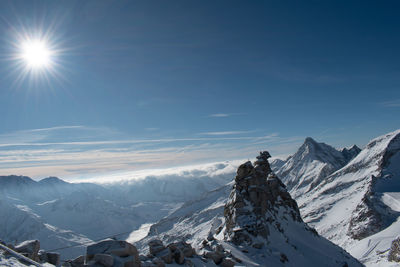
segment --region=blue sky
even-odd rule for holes
[[[75,177],[107,172],[165,167],[252,157],[260,150],[267,149],[274,155],[285,155],[294,152],[307,135],[338,147],[356,144],[362,146],[376,136],[400,128],[400,36],[398,32],[400,22],[398,1],[136,1],[97,1],[1,1],[0,6],[0,115],[0,172],[35,176],[59,175],[63,177]],[[22,76],[12,59],[19,34],[37,35],[46,33],[50,43],[57,49],[56,65],[52,71],[43,75],[29,73]]]

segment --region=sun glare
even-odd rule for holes
[[[27,66],[28,67],[33,69],[40,68],[44,68],[49,67],[49,66],[51,62],[51,50],[48,48],[46,43],[42,40],[28,40],[30,41],[25,41],[21,46],[21,57],[25,62]]]
[[[60,48],[60,37],[56,35],[53,31],[38,30],[30,32],[26,29],[22,28],[19,31],[15,30],[14,39],[11,43],[11,47],[9,59],[14,62],[14,68],[12,68],[11,73],[16,76],[13,83],[16,87],[20,87],[24,81],[28,81],[28,85],[43,85],[43,82],[50,84],[55,81],[59,82],[63,80],[61,70],[63,70],[61,56],[66,50]]]

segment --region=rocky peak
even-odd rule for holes
[[[313,145],[318,144],[314,139],[310,137],[306,137],[304,144],[311,145]]]
[[[361,151],[361,150],[358,146],[354,145],[350,148],[344,148],[341,150],[342,154],[348,163],[350,161],[358,155]]]
[[[253,165],[250,161],[239,166],[232,191],[224,210],[224,214],[226,221],[225,239],[230,240],[236,244],[252,244],[254,238],[258,236],[268,239],[271,227],[281,228],[277,218],[301,222],[302,221],[297,204],[291,197],[280,180],[271,170],[268,160],[270,154],[266,151],[260,153]]]

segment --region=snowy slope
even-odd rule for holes
[[[311,190],[327,176],[346,165],[353,157],[357,155],[359,151],[358,147],[354,146],[352,148],[339,151],[332,147],[326,144],[317,142],[308,136],[303,145],[299,148],[297,152],[291,156],[282,164],[282,162],[277,162],[271,165],[273,169],[286,185],[289,191],[295,199],[299,196]]]
[[[310,191],[296,197],[304,220],[316,228],[319,233],[335,243],[351,251],[368,265],[375,266],[369,260],[376,261],[376,257],[369,257],[377,254],[384,246],[387,250],[387,244],[398,236],[389,230],[396,227],[399,214],[397,206],[397,194],[392,192],[400,192],[400,177],[399,173],[400,157],[400,130],[379,137],[373,140],[352,160],[345,166],[324,179]],[[380,247],[376,243],[383,237],[387,238],[386,242],[380,242]],[[385,256],[380,259],[385,262]]]
[[[137,229],[143,224],[155,222],[172,212],[186,201],[191,200],[209,191],[219,187],[227,182],[229,173],[233,173],[232,163],[225,162],[186,168],[160,175],[149,175],[139,180],[134,179],[126,181],[106,184],[76,183],[69,183],[54,177],[50,177],[37,182],[28,177],[20,176],[0,176],[0,239],[12,243],[28,239],[40,239],[43,248],[47,250],[114,236],[118,238],[128,238],[129,234]],[[83,253],[83,247],[59,251],[64,259],[75,257]]]
[[[170,243],[177,240],[182,239],[186,240],[198,250],[200,249],[200,244],[210,233],[215,233],[216,230],[225,220],[223,215],[224,207],[232,187],[232,182],[220,188],[206,194],[202,197],[193,201],[188,202],[171,214],[150,227],[148,236],[136,244],[142,251],[148,250],[147,243],[156,236],[165,242],[163,243]]]
[[[297,206],[286,206],[294,200],[282,200],[280,194],[284,199],[288,195],[283,187],[279,186],[272,190],[270,195],[265,195],[274,203],[267,212],[270,217],[265,221],[268,232],[267,237],[257,236],[253,238],[253,245],[245,243],[238,243],[226,235],[228,230],[226,218],[228,206],[235,209],[237,196],[233,193],[229,194],[233,186],[237,191],[237,186],[232,182],[225,186],[211,192],[196,201],[186,203],[179,209],[151,227],[148,236],[136,244],[141,248],[145,250],[149,241],[155,238],[162,239],[165,243],[184,240],[192,244],[196,249],[198,253],[206,252],[208,244],[214,244],[221,245],[226,251],[230,251],[234,256],[242,260],[243,266],[362,266],[358,262],[340,248],[316,234],[313,230],[303,223],[297,210],[296,220],[290,214],[296,213]],[[235,231],[242,229],[243,225],[231,228]],[[238,214],[239,211],[230,210],[229,214]],[[251,213],[242,218],[252,218]],[[251,173],[258,176],[258,169]],[[250,213],[256,209],[249,206]],[[256,243],[261,244],[261,248],[256,247]],[[271,187],[275,183],[271,179]],[[253,190],[251,184],[248,190]],[[277,195],[272,192],[282,192]]]
[[[0,231],[2,240],[8,243],[15,244],[27,240],[36,239],[41,240],[41,247],[46,250],[73,245],[82,245],[63,252],[63,256],[68,257],[84,252],[84,244],[92,241],[85,236],[72,231],[59,228],[47,223],[37,214],[32,211],[28,206],[21,204],[15,204],[11,203],[5,199],[0,199],[0,220]]]
[[[399,266],[399,263],[391,262],[387,260],[390,247],[393,240],[400,236],[400,217],[398,217],[395,222],[385,229],[375,234],[365,238],[357,242],[353,245],[349,246],[348,250],[351,254],[359,259],[363,262],[370,266]],[[394,193],[386,193],[382,196],[382,200],[390,207],[395,211],[400,212],[400,195],[399,191]]]

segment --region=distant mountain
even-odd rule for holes
[[[33,239],[38,239],[42,241],[42,247],[45,249],[51,249],[76,245],[78,246],[62,252],[65,258],[72,257],[83,252],[85,243],[91,242],[90,239],[83,235],[70,230],[63,229],[50,224],[45,221],[36,213],[26,205],[13,201],[7,201],[7,199],[0,199],[0,226],[0,239],[6,242],[14,245],[22,241]]]
[[[50,177],[37,181],[25,176],[0,176],[0,236],[0,240],[13,243],[17,241],[35,238],[40,239],[43,248],[48,250],[69,245],[109,237],[127,238],[130,233],[146,223],[152,223],[171,213],[184,202],[198,197],[207,192],[227,183],[231,179],[223,169],[228,168],[228,174],[231,166],[226,163],[217,163],[207,166],[208,170],[198,169],[160,176],[150,176],[140,180],[101,185],[90,183],[68,183],[56,177]],[[83,253],[84,245],[79,248],[68,249],[61,251],[63,258],[77,256]],[[211,169],[221,173],[209,173]]]
[[[272,165],[272,168],[281,179],[286,186],[288,190],[293,196],[295,198],[311,190],[326,177],[344,166],[360,152],[360,150],[355,144],[352,148],[339,151],[332,147],[324,143],[319,143],[307,136],[303,145],[298,150],[296,153],[289,157],[285,161],[281,161]]]
[[[152,226],[148,236],[140,242],[142,249],[146,249],[145,244],[156,237],[167,243],[173,241],[186,240],[196,248],[198,253],[207,255],[215,247],[228,251],[244,266],[363,266],[343,250],[320,236],[303,222],[296,203],[290,196],[279,179],[271,170],[267,159],[269,156],[268,152],[262,152],[253,166],[250,162],[243,163],[238,169],[235,181],[208,194],[199,200],[188,203],[156,224]]]

